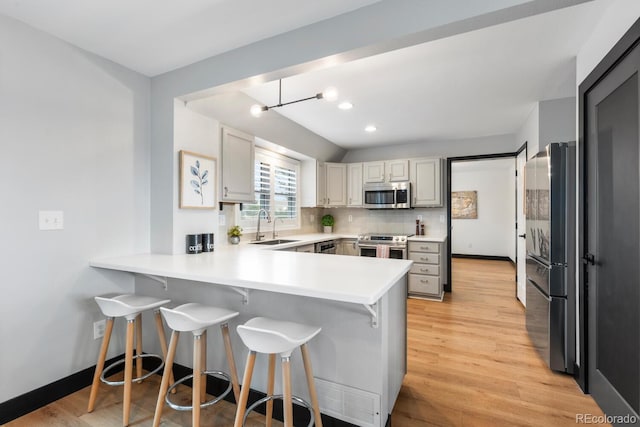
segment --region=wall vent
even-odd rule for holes
[[[341,420],[364,427],[380,427],[380,396],[377,394],[350,387],[348,386],[315,378],[316,385],[321,412]]]

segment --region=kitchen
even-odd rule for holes
[[[112,63],[74,50],[38,32],[24,29],[22,24],[3,18],[3,40],[20,40],[19,46],[3,43],[3,50],[17,59],[14,64],[31,64],[28,68],[12,66],[9,70],[12,92],[3,97],[3,111],[10,112],[9,123],[3,127],[7,144],[4,185],[15,182],[12,177],[22,176],[31,196],[25,199],[23,191],[6,188],[7,202],[3,210],[6,225],[3,252],[7,261],[9,296],[3,300],[1,311],[23,326],[10,328],[6,322],[1,329],[3,342],[12,344],[11,352],[2,352],[3,377],[15,387],[4,390],[0,400],[5,401],[93,365],[97,349],[86,347],[92,323],[101,317],[91,298],[96,294],[134,289],[135,278],[118,274],[100,274],[87,267],[88,258],[147,252],[166,253],[183,252],[184,235],[218,227],[217,211],[210,215],[195,211],[180,210],[177,205],[176,155],[181,148],[201,152],[200,147],[184,147],[174,141],[174,98],[241,79],[290,67],[289,75],[304,71],[300,64],[356,48],[353,32],[346,28],[336,46],[292,49],[285,59],[279,53],[283,47],[266,44],[245,49],[244,54],[255,54],[260,60],[248,65],[229,55],[176,72],[150,79],[124,70]],[[635,9],[631,3],[616,2],[606,17],[617,23],[603,22],[603,29],[595,37],[609,48],[625,30],[616,19],[632,22],[626,11]],[[46,209],[66,211],[65,232],[44,234],[34,230],[32,213]],[[480,137],[472,144],[460,144],[445,155],[463,155],[505,151],[500,144],[501,138]],[[578,82],[595,64],[606,50],[595,41],[578,59]],[[419,28],[392,23],[385,33],[375,36],[391,38],[425,29],[428,24],[422,23]],[[310,157],[327,160],[334,155],[330,146],[315,143],[306,153]],[[33,294],[42,296],[31,308],[42,315],[37,319],[29,317],[19,308],[31,303]],[[439,216],[424,213],[428,231],[441,227]],[[218,245],[233,217],[223,210],[228,226],[220,226],[216,235]],[[52,359],[43,364],[36,351],[43,343]],[[17,165],[42,172],[23,177]],[[397,157],[415,157],[401,152],[411,147],[399,147]],[[22,346],[24,335],[32,336],[31,345]],[[228,77],[210,70],[234,70]],[[287,147],[300,152],[302,141]],[[70,363],[71,348],[80,352]],[[37,109],[32,106],[34,99],[43,100]],[[124,127],[112,126],[111,121],[124,122]],[[407,233],[416,226],[413,216]],[[368,43],[375,44],[374,35],[368,35]],[[338,226],[348,225],[348,221],[338,220]],[[55,309],[44,302],[55,301]],[[50,51],[56,53],[53,58],[45,54]],[[42,260],[34,268],[33,259]],[[392,158],[380,155],[376,160]],[[96,98],[101,109],[95,110]],[[502,142],[511,147],[512,140]],[[47,75],[37,72],[48,69]],[[277,74],[267,80],[277,80]]]

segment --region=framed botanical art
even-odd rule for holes
[[[197,209],[211,209],[215,208],[216,194],[215,196],[216,162],[215,158],[187,151],[180,150],[180,181],[179,185],[180,189],[180,208]]]

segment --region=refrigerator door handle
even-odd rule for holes
[[[593,266],[597,265],[596,264],[594,255],[590,253],[586,253],[583,257],[582,260],[583,264],[587,265],[589,264]]]

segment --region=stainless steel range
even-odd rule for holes
[[[378,245],[389,245],[389,258],[400,259],[407,259],[407,241],[411,234],[396,234],[374,233],[366,233],[368,234],[359,235],[357,239],[357,244],[360,257],[361,256],[376,257],[377,253]]]

